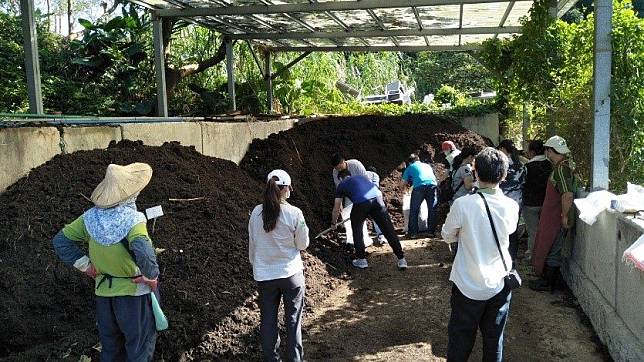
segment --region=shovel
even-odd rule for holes
[[[317,235],[316,235],[314,239],[316,239],[324,235],[337,227],[337,226],[341,225],[350,220],[350,218],[348,218],[336,223],[330,227],[324,230]]]

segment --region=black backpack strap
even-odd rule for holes
[[[506,271],[506,272],[510,271],[508,269],[501,250],[499,241],[496,230],[488,204],[486,199],[483,195],[482,193],[478,192],[476,193],[483,199],[489,220],[493,233],[499,253],[500,253],[503,264]]]
[[[455,194],[464,184],[464,180],[462,180],[459,184],[453,191]]]

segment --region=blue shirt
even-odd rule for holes
[[[367,177],[358,175],[359,176],[350,176],[341,181],[336,190],[335,197],[338,198],[348,197],[354,204],[358,204],[364,202],[382,195],[379,189]]]
[[[404,172],[402,176],[403,180],[412,182],[412,186],[416,187],[424,185],[437,185],[437,181],[435,176],[433,170],[430,165],[419,161],[416,161],[407,167]]]

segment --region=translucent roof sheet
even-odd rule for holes
[[[470,49],[474,44],[493,37],[505,37],[520,33],[520,19],[528,15],[533,0],[499,1],[495,0],[269,0],[128,0],[152,9],[157,17],[177,17],[194,20],[219,32],[231,39],[248,40],[261,44],[274,51],[338,51],[357,50],[364,51],[397,50],[401,51]],[[557,13],[562,14],[575,3],[571,0],[559,0]]]

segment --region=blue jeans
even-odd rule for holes
[[[483,362],[494,361],[499,362],[503,361],[503,335],[509,312],[511,296],[511,290],[505,287],[496,295],[489,299],[481,301],[470,299],[463,295],[455,284],[452,289],[452,295],[450,300],[451,308],[451,314],[448,329],[449,340],[447,358],[447,362],[467,362],[477,337],[477,329],[481,330],[483,341]]]
[[[436,186],[434,185],[423,185],[419,186],[415,186],[412,191],[410,203],[410,209],[408,229],[408,235],[416,235],[418,232],[418,221],[419,213],[423,200],[426,201],[428,212],[428,233],[434,233],[435,229],[435,214]]]

